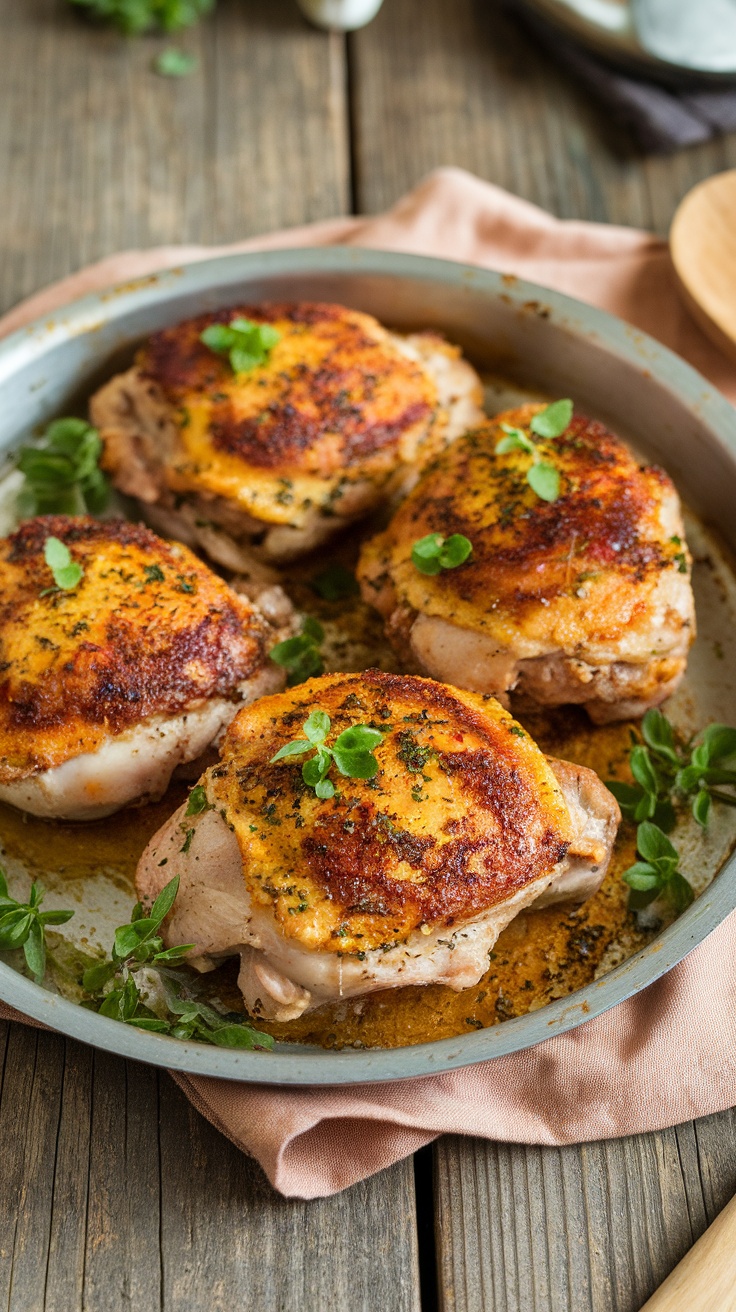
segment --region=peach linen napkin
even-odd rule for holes
[[[174,1076],[196,1107],[239,1147],[259,1160],[275,1187],[285,1195],[308,1198],[330,1195],[408,1155],[444,1132],[520,1142],[560,1145],[657,1129],[736,1104],[736,913],[680,965],[643,993],[570,1033],[552,1038],[530,1050],[447,1074],[399,1082],[326,1089],[256,1086],[178,1074]],[[435,170],[386,214],[374,217],[337,219],[220,248],[170,247],[117,254],[35,295],[0,320],[0,334],[8,332],[83,293],[161,268],[232,251],[338,243],[448,257],[516,274],[604,308],[648,332],[687,359],[736,403],[736,371],[690,320],[677,295],[666,243],[645,233],[617,227],[554,219],[535,207],[455,168]]]

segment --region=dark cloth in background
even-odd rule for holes
[[[573,41],[524,5],[523,0],[506,0],[505,6],[543,46],[554,54],[556,61],[571,73],[614,118],[617,123],[629,131],[640,148],[649,153],[665,153],[706,141],[717,135],[736,131],[736,85],[693,88],[670,88],[617,69]]]

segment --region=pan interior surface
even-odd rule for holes
[[[527,397],[573,395],[580,407],[607,422],[647,457],[663,463],[696,513],[688,522],[700,630],[686,682],[666,710],[685,733],[713,720],[736,723],[736,654],[729,641],[736,618],[736,586],[725,541],[736,538],[731,508],[736,487],[736,423],[732,409],[696,373],[655,343],[605,315],[544,290],[493,274],[440,261],[351,250],[325,250],[218,259],[81,302],[52,324],[37,324],[0,346],[0,383],[5,401],[0,447],[8,452],[48,418],[80,408],[94,385],[128,362],[137,342],[151,330],[198,312],[239,301],[292,298],[335,300],[364,309],[397,328],[434,327],[460,343],[487,378],[487,405],[493,412]],[[49,989],[22,977],[8,953],[0,964],[0,996],[17,1009],[87,1042],[156,1064],[228,1078],[290,1084],[337,1084],[429,1074],[525,1048],[596,1015],[653,981],[707,935],[736,905],[736,873],[729,858],[736,838],[730,810],[711,825],[704,843],[691,828],[682,836],[683,870],[701,892],[694,905],[677,921],[634,942],[611,944],[594,978],[581,989],[548,993],[535,1008],[492,1026],[428,1042],[420,1032],[405,1047],[326,1049],[313,1044],[278,1041],[274,1053],[228,1051],[139,1032],[78,1007],[72,958],[79,945],[109,944],[114,927],[130,918],[130,861],[109,861],[104,844],[78,844],[80,825],[56,844],[48,842],[49,826],[0,813],[0,840],[15,892],[37,876],[47,886],[49,907],[75,906],[76,916],[61,932]],[[169,796],[156,807],[124,813],[118,829],[120,853],[130,856],[179,804]],[[353,657],[356,666],[390,661],[374,632],[361,632]]]

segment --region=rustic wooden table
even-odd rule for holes
[[[635,1312],[736,1189],[736,1114],[730,1112],[643,1137],[558,1149],[524,1148],[451,1138],[333,1199],[305,1203],[283,1200],[271,1190],[260,1171],[194,1112],[166,1074],[111,1058],[58,1036],[0,1023],[0,1307],[12,1312],[233,1312],[244,1307],[262,1312],[429,1312]],[[0,0],[0,307],[117,248],[185,241],[218,242],[348,211],[378,211],[438,164],[459,164],[565,217],[635,224],[665,233],[676,203],[694,182],[736,163],[736,136],[662,160],[640,157],[491,0],[388,0],[374,24],[348,39],[308,29],[291,0],[220,0],[217,15],[180,42],[199,55],[199,72],[178,82],[154,76],[150,64],[162,41],[128,41],[84,23],[63,0]]]

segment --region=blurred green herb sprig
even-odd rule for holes
[[[96,515],[105,510],[109,497],[109,483],[98,466],[103,446],[97,430],[83,419],[63,418],[52,422],[38,441],[22,447],[15,462],[25,480],[18,499],[18,511],[23,518],[43,514],[77,514],[87,512]]]
[[[215,0],[69,0],[73,4],[83,9],[92,17],[98,20],[111,23],[126,35],[139,35],[156,29],[173,32],[193,25],[214,8]]]
[[[292,687],[312,677],[321,675],[324,671],[324,664],[320,647],[325,635],[323,627],[313,616],[304,616],[300,633],[277,644],[269,651],[270,659],[287,671],[287,685]]]

